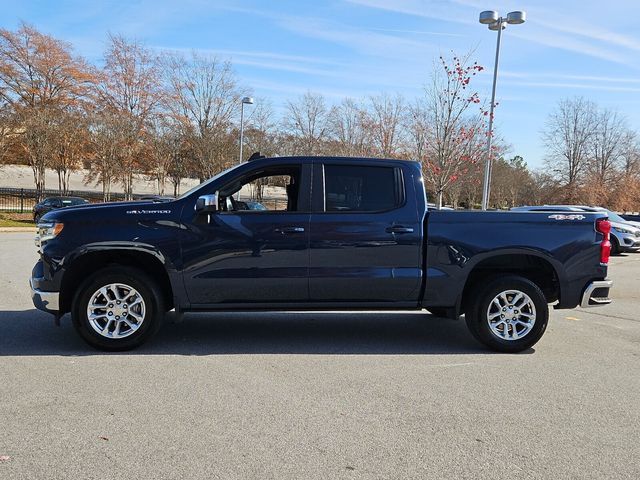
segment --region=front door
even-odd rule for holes
[[[310,165],[293,162],[259,168],[233,180],[219,188],[219,211],[193,221],[194,235],[189,235],[183,246],[184,275],[185,287],[192,305],[237,304],[256,305],[283,302],[303,302],[308,300],[309,235]]]

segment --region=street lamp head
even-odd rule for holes
[[[512,24],[521,24],[525,22],[526,20],[526,12],[524,11],[512,11],[514,12],[509,12],[507,16],[507,23]]]
[[[252,104],[254,103],[254,99],[251,97],[246,97],[242,98],[242,103],[245,104]]]
[[[482,24],[490,25],[498,21],[499,17],[499,16],[498,12],[494,11],[484,11],[479,14],[479,22]]]
[[[498,31],[500,28],[501,27],[503,31],[506,27],[506,23],[502,21],[496,21],[488,26],[489,30],[496,31]]]

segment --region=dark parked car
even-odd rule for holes
[[[623,214],[622,217],[627,221],[638,223],[640,223],[640,215],[628,214]]]
[[[547,326],[550,303],[560,310],[609,304],[612,282],[606,278],[610,247],[610,225],[605,212],[551,213],[428,211],[420,163],[396,160],[318,157],[283,157],[252,160],[228,170],[167,203],[137,202],[105,204],[52,211],[41,219],[36,240],[41,255],[30,278],[34,305],[59,317],[68,311],[80,336],[95,348],[120,351],[141,345],[159,329],[166,311],[280,310],[316,310],[427,309],[433,314],[457,319],[462,313],[474,338],[497,351],[516,352],[529,348],[541,338]],[[287,202],[256,208],[238,200],[238,193],[253,182],[269,183],[285,184]]]
[[[72,206],[76,206],[90,203],[88,200],[78,197],[49,197],[36,204],[33,208],[33,215],[36,224],[43,215],[52,210]]]

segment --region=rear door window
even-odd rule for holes
[[[398,207],[402,204],[402,190],[401,173],[399,169],[392,167],[380,166],[324,165],[325,212],[375,212],[391,210]]]

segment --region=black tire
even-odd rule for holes
[[[619,255],[621,252],[620,246],[618,241],[615,236],[611,235],[610,237],[611,249],[611,255]]]
[[[107,351],[123,351],[136,348],[151,338],[161,327],[164,314],[164,301],[160,290],[155,282],[147,274],[135,268],[120,266],[114,266],[102,269],[90,276],[80,287],[76,293],[72,305],[72,321],[77,332],[88,344],[97,349]],[[102,335],[92,327],[87,314],[88,305],[91,298],[100,288],[111,284],[122,284],[130,286],[138,292],[144,302],[145,310],[139,327],[134,332],[123,338],[108,338]]]
[[[465,319],[468,327],[473,336],[479,341],[490,348],[500,352],[513,353],[526,350],[536,344],[545,332],[548,322],[549,313],[547,301],[541,289],[531,281],[523,277],[510,275],[491,279],[473,291],[467,305]],[[515,339],[508,339],[502,338],[495,334],[489,324],[488,314],[490,303],[501,293],[509,290],[515,290],[526,294],[530,299],[535,307],[535,320],[532,327],[522,337]],[[513,331],[523,324],[508,326],[503,323],[502,330],[506,329],[513,337]]]
[[[437,317],[444,318],[448,318],[447,312],[447,308],[431,307],[433,308],[428,308],[428,311],[433,315]]]

